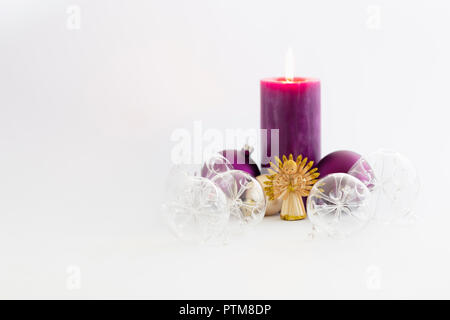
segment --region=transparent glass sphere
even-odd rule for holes
[[[259,182],[247,173],[239,170],[232,170],[218,174],[211,180],[219,189],[223,191],[227,199],[228,207],[230,213],[229,232],[239,232],[244,230],[248,226],[254,225],[262,221],[266,208],[266,202],[263,189]]]
[[[205,161],[201,170],[201,176],[211,179],[215,177],[218,174],[228,171],[233,170],[233,166],[229,160],[222,155],[218,153],[216,153],[212,155]]]
[[[333,237],[342,238],[360,230],[367,224],[370,219],[370,211],[368,205],[368,200],[370,197],[370,192],[366,186],[358,179],[348,174],[342,173],[337,173],[328,175],[317,182],[311,190],[307,200],[307,215],[318,232],[324,232]]]
[[[412,217],[413,209],[415,202],[417,198],[420,184],[416,170],[411,161],[404,156],[397,152],[386,150],[379,150],[365,157],[363,157],[350,169],[349,174],[361,179],[372,192],[372,197],[370,205],[375,220],[383,223],[404,222]]]
[[[227,199],[223,191],[214,184],[211,180],[200,176],[200,168],[197,166],[187,166],[179,165],[172,168],[167,181],[164,209],[164,214],[167,222],[172,231],[181,239],[188,242],[207,243],[213,243],[220,242],[229,219],[230,214],[228,207]]]

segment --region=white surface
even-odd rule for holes
[[[449,209],[447,202],[449,171],[449,100],[448,96],[450,4],[443,1],[276,1],[43,1],[2,0],[0,10],[0,298],[420,298],[450,298]],[[322,84],[323,154],[342,148],[365,153],[383,147],[398,150],[413,160],[423,181],[417,208],[423,219],[414,227],[371,228],[351,239],[340,241],[323,238],[304,242],[311,228],[309,221],[285,222],[275,217],[263,221],[253,232],[224,247],[193,247],[177,242],[159,221],[161,187],[170,166],[171,134],[176,127],[192,130],[194,120],[201,120],[204,128],[257,128],[259,123],[259,78],[283,74],[285,52],[290,45],[294,50],[297,74],[321,78]],[[82,11],[79,31],[66,27],[73,4]],[[379,25],[372,15],[379,10]]]

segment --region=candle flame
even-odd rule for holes
[[[287,53],[286,52],[285,65],[285,78],[287,82],[293,82],[294,80],[294,73],[295,67],[294,60],[294,56],[292,48],[289,47]]]

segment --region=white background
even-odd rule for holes
[[[449,1],[324,1],[200,1],[0,0],[0,298],[450,298],[450,211],[448,203],[449,169],[449,96],[450,46],[447,33],[450,27],[450,5]],[[290,45],[294,49],[297,75],[321,78],[322,87],[322,155],[338,149],[349,149],[364,154],[382,147],[400,151],[414,162],[422,180],[417,209],[422,219],[413,227],[371,227],[360,234],[341,242],[324,237],[313,241],[305,240],[311,229],[310,221],[284,222],[277,217],[267,218],[250,233],[223,247],[193,246],[180,243],[170,234],[160,219],[161,190],[170,166],[171,134],[177,127],[192,130],[194,120],[200,120],[205,128],[259,128],[259,78],[283,75],[285,52]],[[79,30],[72,17],[80,10]]]

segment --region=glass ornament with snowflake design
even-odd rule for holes
[[[370,207],[375,221],[386,224],[393,223],[408,223],[415,218],[413,210],[418,195],[420,183],[417,172],[411,161],[403,155],[397,152],[383,149],[381,149],[359,159],[349,171],[349,174],[358,178],[368,187],[371,192]]]
[[[247,228],[261,222],[264,216],[266,208],[266,201],[263,189],[259,182],[246,172],[238,170],[232,170],[218,174],[211,180],[219,189],[223,191],[226,197],[228,209],[230,213],[230,216],[227,228],[227,234],[239,233],[243,231]]]
[[[307,208],[308,216],[314,226],[315,231],[324,232],[333,237],[338,238],[344,238],[360,230],[367,225],[371,216],[371,212],[368,203],[370,196],[370,192],[366,186],[358,179],[348,174],[342,173],[335,173],[327,176],[319,180],[313,187],[310,192],[307,202]]]
[[[215,244],[223,241],[223,234],[228,223],[229,218],[229,214],[226,197],[222,190],[215,185],[212,181],[200,175],[200,166],[178,165],[173,167],[168,177],[163,208],[163,213],[166,221],[170,228],[178,238],[186,242],[201,243],[210,243]]]

